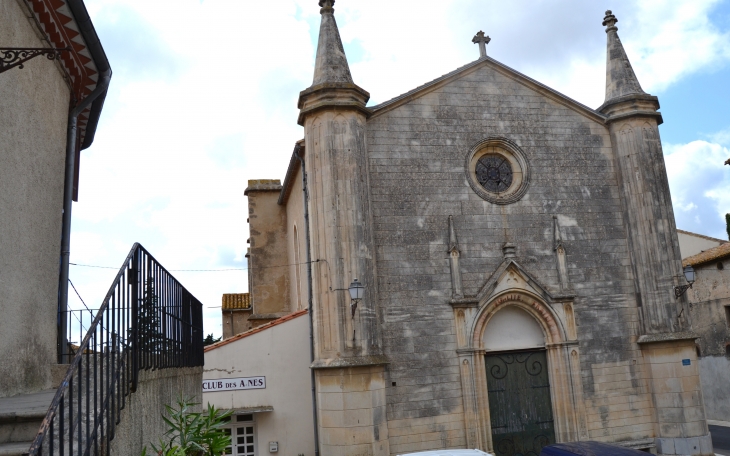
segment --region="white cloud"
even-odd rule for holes
[[[688,212],[694,210],[698,208],[693,202],[689,202],[683,205],[679,203],[674,204],[674,208],[684,212]]]
[[[730,155],[730,149],[719,144],[698,140],[684,145],[664,145],[666,166],[678,228],[696,232],[720,238],[726,238],[724,226],[724,214],[730,212],[730,169],[722,164]]]
[[[717,132],[709,136],[710,141],[730,148],[730,128],[724,130]]]
[[[244,267],[247,232],[244,192],[248,178],[283,178],[294,142],[302,137],[302,129],[296,124],[298,92],[311,84],[320,11],[315,0],[279,0],[267,3],[233,0],[87,0],[88,7],[115,73],[93,147],[81,154],[80,202],[74,205],[73,262],[114,266],[120,264],[134,241],[139,241],[169,269],[208,269]],[[478,58],[478,48],[470,39],[480,28],[493,38],[488,47],[489,55],[593,107],[602,103],[605,79],[605,34],[600,24],[604,11],[591,2],[575,0],[496,2],[473,0],[406,0],[384,4],[363,0],[339,0],[335,8],[355,82],[370,92],[374,103],[384,101]],[[620,18],[619,31],[645,90],[662,90],[684,76],[728,59],[727,33],[716,29],[707,18],[714,2],[703,0],[692,2],[615,0],[614,13]],[[175,272],[180,281],[208,306],[219,306],[221,293],[247,291],[245,270],[215,273]],[[89,306],[98,307],[116,271],[72,267],[71,276]],[[683,211],[692,216],[709,200],[719,208],[725,197],[708,187],[704,202],[693,199],[693,193],[679,193]],[[206,331],[220,333],[220,310],[206,309]],[[685,144],[668,156],[668,163],[688,151]],[[691,176],[678,175],[678,183]]]

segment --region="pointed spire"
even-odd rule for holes
[[[313,82],[311,86],[300,93],[298,104],[300,111],[297,122],[304,126],[305,119],[312,113],[327,110],[353,110],[361,112],[365,117],[369,117],[372,113],[366,106],[370,94],[354,83],[350,71],[335,19],[333,6],[336,0],[319,0],[321,21]]]
[[[606,94],[604,105],[611,100],[629,95],[636,94],[645,95],[629,61],[617,32],[618,28],[614,25],[619,21],[608,9],[602,25],[606,26],[607,40]]]
[[[325,83],[353,83],[353,81],[334,15],[334,7],[335,0],[319,0],[321,20],[313,83],[313,86]]]
[[[556,215],[553,216],[554,226],[554,250],[556,250],[561,247],[562,247],[562,239],[559,226],[558,219]]]
[[[455,230],[453,222],[453,217],[450,215],[448,219],[449,221],[449,245],[448,252],[453,252],[454,250],[459,251],[458,241]]]

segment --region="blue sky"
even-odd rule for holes
[[[93,147],[82,152],[80,201],[73,206],[72,263],[107,266],[111,269],[71,266],[71,278],[89,307],[97,307],[133,242],[139,241],[170,270],[245,268],[247,230],[244,191],[248,178],[283,178],[294,142],[304,136],[296,121],[298,92],[311,84],[319,21],[317,0],[279,0],[270,3],[239,0],[85,0],[115,73]],[[723,214],[730,211],[730,167],[721,165],[730,155],[730,0],[620,0],[586,2],[582,0],[404,0],[386,3],[363,0],[336,0],[336,15],[355,82],[371,93],[371,104],[382,102],[476,59],[480,53],[470,39],[481,29],[491,36],[488,55],[594,108],[603,102],[605,79],[605,33],[601,24],[606,8],[618,16],[619,34],[645,91],[659,96],[665,123],[660,127],[678,227],[725,239]],[[220,334],[220,298],[223,293],[247,291],[246,270],[212,272],[174,271],[175,276],[204,303],[206,332]],[[71,306],[82,304],[72,295]]]

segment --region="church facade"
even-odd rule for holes
[[[686,295],[676,299],[672,287],[683,284],[681,258],[658,129],[662,122],[658,99],[642,90],[619,39],[614,14],[606,12],[607,56],[605,104],[591,109],[487,56],[483,33],[473,39],[483,49],[480,59],[378,106],[367,106],[369,93],[354,83],[337,29],[332,0],[321,0],[321,25],[312,86],[300,92],[298,123],[304,127],[304,139],[297,142],[283,184],[272,180],[250,181],[248,189],[250,230],[249,277],[251,308],[249,323],[255,326],[301,309],[311,309],[317,444],[321,455],[386,455],[441,448],[479,448],[502,456],[536,454],[548,443],[587,440],[613,442],[662,454],[712,454],[699,377],[693,328]],[[355,280],[364,287],[361,299],[352,299],[348,289]]]

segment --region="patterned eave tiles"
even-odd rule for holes
[[[48,38],[52,47],[59,48],[71,47],[72,52],[62,52],[60,61],[70,76],[70,81],[74,96],[77,100],[81,100],[90,94],[96,86],[98,78],[98,71],[85,43],[66,1],[62,0],[26,0],[42,27],[44,32]],[[90,107],[81,113],[79,117],[80,137],[83,142],[89,117]]]

